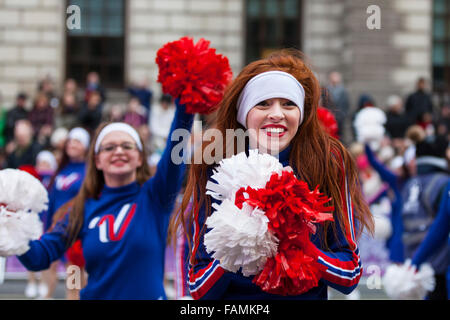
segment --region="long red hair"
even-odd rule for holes
[[[296,168],[298,178],[308,183],[311,189],[320,185],[320,191],[331,197],[330,205],[334,206],[335,210],[334,215],[335,221],[327,224],[319,229],[322,242],[324,247],[328,247],[326,240],[329,227],[336,233],[336,222],[343,228],[348,228],[348,218],[344,208],[345,198],[345,174],[347,179],[349,191],[352,199],[355,217],[358,221],[356,233],[357,238],[365,228],[373,232],[374,222],[368,206],[361,193],[355,161],[340,141],[329,135],[323,128],[317,115],[320,96],[320,86],[318,80],[308,66],[302,53],[297,50],[285,49],[274,53],[269,57],[251,63],[245,67],[226,90],[213,122],[212,127],[218,130],[225,136],[227,129],[244,129],[237,121],[237,100],[246,83],[252,78],[260,73],[272,70],[280,70],[291,74],[301,83],[305,90],[304,117],[302,124],[290,143],[291,148],[289,162],[290,166]],[[211,165],[204,162],[200,164],[191,164],[188,175],[188,179],[180,209],[171,219],[170,233],[175,236],[177,228],[182,225],[186,234],[190,247],[192,238],[191,227],[195,216],[201,206],[205,206],[207,217],[211,214],[210,197],[206,195],[207,171]],[[203,152],[213,142],[205,141],[196,152]],[[224,143],[222,158],[231,156]],[[188,206],[190,200],[194,201],[190,210]],[[235,146],[234,155],[238,152]]]

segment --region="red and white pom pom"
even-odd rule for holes
[[[216,211],[205,220],[208,227],[213,229],[204,235],[204,243],[207,249],[208,253],[212,253],[213,257],[219,261],[222,268],[232,272],[237,272],[240,268],[244,276],[255,275],[263,269],[268,258],[275,256],[277,249],[277,239],[268,229],[268,220],[263,211],[246,204],[240,210],[230,199],[225,199],[220,205],[212,204]]]
[[[37,239],[41,236],[43,230],[43,226],[38,214],[43,210],[47,209],[48,196],[47,191],[40,181],[28,173],[24,171],[13,169],[5,169],[0,171],[0,210],[0,256],[20,255],[26,252],[29,248],[29,241]]]
[[[321,271],[310,236],[316,232],[316,224],[333,220],[332,207],[325,204],[331,201],[316,189],[310,192],[307,183],[297,179],[292,170],[284,169],[276,158],[266,154],[261,155],[255,150],[250,150],[248,157],[243,153],[222,161],[212,176],[215,182],[208,181],[206,193],[223,202],[219,205],[214,204],[215,212],[207,218],[206,224],[211,230],[205,234],[204,242],[207,252],[212,253],[214,258],[220,261],[221,267],[235,273],[241,268],[244,275],[255,275],[253,281],[264,291],[275,294],[288,295],[295,295],[303,293],[318,285]]]
[[[273,174],[264,188],[256,189],[249,187],[240,189],[236,196],[236,205],[239,207],[245,203],[261,208],[269,219],[269,230],[279,239],[277,254],[274,258],[269,258],[264,268],[253,280],[264,292],[283,295],[299,295],[317,286],[321,277],[321,267],[319,263],[314,244],[310,240],[310,236],[316,232],[316,224],[333,220],[333,207],[325,205],[331,200],[319,192],[318,187],[311,192],[306,182],[298,180],[292,171],[283,171],[281,175]]]
[[[218,200],[229,199],[233,201],[236,193],[240,188],[250,186],[253,188],[264,188],[271,175],[275,173],[281,174],[283,167],[278,159],[268,154],[260,154],[257,149],[249,150],[249,156],[247,157],[246,153],[242,152],[229,158],[223,159],[210,177],[216,181],[214,182],[210,180],[206,183],[207,194]]]
[[[159,69],[158,82],[162,83],[162,89],[164,93],[169,94],[175,98],[180,98],[180,103],[186,105],[186,112],[207,114],[216,110],[219,103],[222,99],[224,91],[232,78],[232,73],[227,57],[216,53],[215,49],[209,47],[210,42],[202,38],[195,45],[192,38],[184,37],[178,40],[168,43],[158,50],[156,59]]]
[[[415,266],[411,266],[411,260],[409,259],[402,265],[393,264],[388,267],[384,276],[383,277],[383,283],[385,291],[390,298],[400,300],[420,300],[424,299],[428,292],[434,291],[435,285],[434,270],[428,263],[422,264],[418,271]]]

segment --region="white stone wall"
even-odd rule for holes
[[[333,70],[338,70],[341,68],[344,45],[344,38],[342,34],[343,25],[342,24],[342,18],[344,15],[344,7],[342,1],[330,0],[303,0],[302,25],[302,49],[306,55],[311,61],[312,66],[321,83],[326,83],[326,77],[327,73]]]
[[[431,79],[431,54],[432,50],[431,37],[432,1],[424,0],[357,0],[304,0],[303,23],[303,49],[310,58],[322,84],[326,84],[328,73],[333,70],[340,71],[343,75],[345,83],[350,92],[354,108],[361,93],[371,93],[380,108],[384,106],[387,97],[391,94],[399,94],[404,96],[413,90],[415,82],[420,75]],[[366,10],[372,4],[378,5],[381,13],[381,29],[368,30],[366,23],[367,19],[370,15]]]
[[[48,75],[54,78],[57,84],[61,83],[64,76],[64,67],[65,43],[64,32],[66,15],[64,6],[65,2],[60,0],[0,0],[0,91],[3,97],[3,103],[5,107],[10,108],[18,91],[25,90],[32,98],[36,91],[38,80]]]
[[[402,65],[396,67],[393,71],[393,82],[405,93],[409,92],[415,87],[415,83],[418,77],[423,76],[430,80],[432,76],[432,63],[431,59],[432,47],[432,1],[424,0],[399,0],[393,2],[395,9],[401,17],[402,23],[401,27],[393,33],[392,42],[393,46],[402,50]]]
[[[191,36],[196,43],[201,37],[211,41],[210,46],[216,48],[218,53],[226,55],[235,75],[241,69],[244,58],[243,33],[243,5],[243,0],[131,0],[128,3],[127,14],[126,73],[126,81],[138,80],[145,77],[149,78],[157,97],[160,92],[160,85],[156,82],[158,71],[155,61],[157,50],[167,42],[177,40],[183,36]]]

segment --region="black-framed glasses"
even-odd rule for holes
[[[122,150],[126,152],[127,151],[132,151],[136,149],[138,149],[137,148],[136,144],[128,142],[124,142],[126,143],[118,144],[107,144],[103,146],[100,146],[99,150],[99,154],[101,152],[110,153],[114,152],[118,147],[121,147]]]

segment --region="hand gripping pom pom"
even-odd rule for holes
[[[252,281],[258,285],[265,291],[269,293],[284,295],[299,295],[317,286],[320,279],[320,265],[317,261],[317,256],[309,237],[316,232],[315,224],[333,220],[333,216],[330,212],[335,208],[326,205],[330,199],[321,194],[317,189],[310,191],[306,183],[297,179],[293,172],[283,171],[281,175],[273,174],[264,188],[255,190],[250,187],[240,189],[236,196],[236,204],[239,208],[244,202],[261,208],[269,219],[269,229],[279,240],[277,255],[273,258],[268,259],[264,268]]]
[[[38,215],[41,211],[47,209],[48,196],[45,187],[35,178],[24,171],[13,169],[0,170],[0,190],[2,190],[0,197],[0,256],[20,255],[26,252],[29,248],[28,244],[30,240],[38,239],[42,233],[43,227]]]
[[[427,293],[433,291],[435,287],[434,269],[428,264],[422,264],[417,272],[416,267],[411,265],[411,261],[409,258],[404,264],[400,265],[393,264],[388,267],[383,278],[383,284],[385,291],[390,298],[400,300],[406,299],[407,300],[420,300],[424,299]]]
[[[162,89],[164,93],[169,94],[175,98],[180,98],[180,103],[186,105],[186,112],[191,113],[196,113],[207,114],[216,110],[223,96],[224,90],[232,78],[232,72],[227,57],[216,53],[214,48],[209,47],[210,42],[204,39],[200,39],[195,45],[193,39],[188,37],[184,37],[178,40],[168,43],[158,50],[156,59],[159,69],[158,82],[162,83]]]
[[[29,241],[38,239],[42,235],[43,227],[38,214],[34,212],[28,212],[20,210],[15,212],[8,211],[5,207],[1,206],[0,209],[0,256],[5,257],[16,255],[20,255],[29,250]]]
[[[213,252],[213,257],[219,261],[222,268],[232,272],[237,272],[240,268],[244,276],[254,275],[262,270],[268,258],[275,256],[277,249],[277,239],[268,229],[268,219],[261,210],[255,209],[246,204],[240,209],[234,205],[232,201],[226,199],[219,205],[213,203],[213,207],[217,210],[206,220],[206,225],[213,229],[205,234],[204,241],[208,253]]]
[[[244,151],[221,161],[211,177],[215,182],[209,180],[206,185],[207,194],[218,200],[229,199],[234,201],[235,194],[241,187],[252,186],[252,188],[264,188],[271,175],[275,172],[281,174],[283,167],[276,157],[266,154],[259,154],[257,150],[250,150],[248,158]]]

